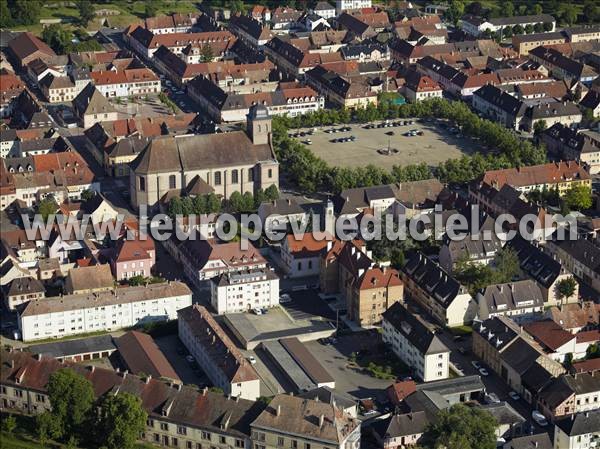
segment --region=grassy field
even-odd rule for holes
[[[115,0],[109,3],[95,4],[96,10],[103,9],[120,11],[118,15],[102,17],[99,16],[94,20],[88,24],[87,31],[97,30],[100,27],[102,19],[106,18],[110,26],[123,27],[136,22],[144,18],[145,1],[135,0]],[[79,15],[76,7],[66,6],[64,1],[56,0],[48,0],[42,9],[40,16],[40,20],[59,19],[65,24],[73,24],[69,26],[75,27]],[[174,12],[186,13],[198,11],[196,0],[158,0],[157,3],[158,14],[168,14]],[[21,26],[14,29],[18,30],[27,30],[39,35],[44,26],[40,23],[35,25],[25,27]]]
[[[67,447],[62,444],[54,442],[50,442],[43,446],[37,441],[26,435],[16,432],[15,434],[11,435],[3,431],[0,435],[0,449],[63,449]],[[135,449],[157,449],[157,447],[146,443],[138,443],[135,447]]]

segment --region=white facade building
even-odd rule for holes
[[[242,354],[207,310],[203,306],[193,305],[178,312],[178,335],[180,339],[214,385],[223,389],[224,393],[231,396],[255,401],[260,395],[260,381],[258,375],[250,363]]]
[[[425,382],[445,379],[449,377],[449,360],[450,350],[442,343],[440,339],[427,328],[423,322],[409,312],[399,301],[383,313],[383,341],[390,345],[395,354],[406,364],[410,367],[417,376]]]
[[[136,325],[145,322],[173,320],[177,318],[177,311],[192,304],[192,291],[182,282],[169,282],[160,284],[152,284],[145,286],[119,288],[109,291],[40,299],[29,302],[18,318],[18,324],[24,341],[42,339],[100,331],[111,331]]]
[[[568,417],[555,422],[554,435],[554,449],[590,449],[600,447],[600,410],[597,411],[581,413],[576,415],[572,415]]]
[[[270,308],[279,305],[279,279],[276,274],[268,270],[254,270],[230,273],[222,275],[213,279],[211,283],[211,304],[218,314],[246,312],[254,308]]]
[[[365,8],[369,8],[373,5],[371,0],[336,0],[336,11],[338,15],[342,12],[348,10]]]

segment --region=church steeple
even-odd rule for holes
[[[264,105],[257,104],[251,107],[247,116],[247,134],[255,145],[268,144],[271,131],[271,118],[267,109]]]

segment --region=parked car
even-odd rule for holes
[[[286,293],[284,293],[280,295],[279,302],[282,303],[288,303],[292,301],[292,299],[290,295]]]
[[[255,315],[262,315],[263,313],[261,309],[257,308],[253,308],[252,311]]]
[[[479,368],[479,370],[478,370],[480,374],[481,375],[485,377],[489,376],[489,371],[488,373],[487,369],[482,367],[483,368]]]
[[[508,394],[510,398],[516,401],[520,400],[520,396],[517,392],[513,391],[510,391]]]
[[[254,356],[250,356],[249,355],[248,360],[250,363],[251,364],[255,364],[256,362],[256,360]]]
[[[472,366],[477,370],[479,370],[481,368],[481,364],[477,361],[473,360],[474,361],[471,361]]]
[[[484,401],[488,404],[500,403],[501,402],[497,394],[493,393],[489,393],[484,396]]]
[[[187,362],[191,364],[196,362],[195,361],[195,360],[193,356],[191,355],[187,355],[185,358]]]
[[[543,414],[536,410],[533,410],[531,415],[533,420],[540,426],[544,427],[548,425],[548,422],[546,418]]]

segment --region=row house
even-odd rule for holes
[[[543,189],[550,191],[557,189],[560,196],[565,194],[571,187],[581,185],[591,187],[591,177],[579,164],[573,161],[565,161],[524,167],[493,170],[485,172],[481,181],[500,190],[506,183],[520,192],[525,193],[535,190],[542,191]]]
[[[545,33],[538,33],[514,35],[512,38],[512,46],[514,50],[518,52],[519,56],[527,56],[531,50],[540,46],[547,46],[561,44],[568,42],[568,36],[562,32],[549,32]]]
[[[537,389],[532,391],[529,380],[532,376],[537,382],[543,379],[548,383],[554,378],[565,373],[565,369],[558,363],[546,356],[543,352],[527,334],[523,333],[521,329],[511,318],[504,316],[498,316],[482,321],[478,321],[473,328],[472,350],[474,355],[481,359],[485,364],[508,384],[510,388],[522,395],[527,402],[534,403],[536,399]]]
[[[270,92],[242,93],[227,93],[212,81],[201,75],[188,83],[188,94],[193,99],[217,122],[238,122],[244,120],[253,105],[259,105],[264,106],[271,116],[286,115],[293,117],[311,112],[316,112],[324,107],[324,98],[309,87],[284,86]]]
[[[260,22],[249,17],[241,15],[233,15],[229,22],[229,29],[239,39],[251,48],[258,50],[262,50],[272,37],[272,33],[269,28],[264,25]]]
[[[327,70],[326,65],[319,65],[313,69],[306,72],[305,77],[307,84],[313,88],[329,101],[341,107],[351,109],[365,107],[370,104],[377,105],[378,95],[378,90],[371,79],[367,76],[342,76],[331,70]]]
[[[161,89],[161,83],[159,78],[155,75],[153,71],[147,68],[141,68],[137,69],[127,69],[120,71],[110,71],[91,72],[92,82],[99,92],[107,98],[124,97],[145,95],[155,93],[160,93]]]
[[[564,265],[566,269],[585,282],[597,291],[600,291],[600,248],[589,240],[581,238],[577,240],[560,240],[548,242],[547,249],[549,253],[553,255]]]
[[[554,427],[554,449],[586,449],[600,446],[600,410],[596,411],[579,413],[572,416],[557,420]]]
[[[551,32],[555,31],[556,21],[552,15],[545,14],[536,15],[518,16],[493,18],[487,19],[482,17],[467,15],[462,18],[461,25],[463,31],[473,36],[478,36],[486,32],[501,32],[505,29],[510,28],[511,30],[517,25],[523,27],[549,24],[548,31]]]
[[[524,326],[524,330],[540,345],[548,356],[560,363],[564,363],[567,357],[571,357],[575,360],[585,358],[589,347],[596,344],[600,338],[600,333],[596,330],[584,331],[574,334],[563,328],[561,324],[549,319],[529,323]]]
[[[50,357],[17,351],[5,352],[1,355],[6,367],[2,370],[0,398],[0,407],[3,412],[38,414],[51,409],[47,387],[50,376],[59,369],[70,369],[89,380],[98,399],[109,394],[129,393],[141,398],[142,407],[148,415],[144,430],[140,436],[141,440],[164,447],[181,447],[197,449],[207,445],[216,449],[251,449],[250,432],[250,423],[256,419],[264,408],[253,401],[231,397],[190,386],[184,386],[179,383],[155,378],[149,375],[141,377],[132,374],[99,367],[60,361]]]
[[[210,47],[213,57],[220,59],[229,54],[230,49],[236,41],[236,37],[228,31],[215,31],[192,33],[183,33],[155,34],[144,28],[137,26],[126,31],[124,35],[126,40],[133,49],[146,60],[151,60],[154,54],[161,46],[165,46],[174,53],[184,57],[183,51],[187,48],[202,48],[206,46]]]
[[[589,84],[599,75],[592,68],[565,55],[557,49],[541,46],[534,49],[529,52],[529,58],[533,61],[545,67],[549,70],[553,77],[570,82],[580,82],[585,84]]]
[[[198,21],[199,14],[193,13],[183,14],[185,13],[173,13],[168,15],[163,15],[145,18],[143,27],[155,34],[189,33],[190,33]]]
[[[5,70],[0,72],[0,118],[4,118],[11,115],[15,103],[14,101],[26,87],[18,76]]]
[[[556,123],[541,133],[540,138],[545,145],[548,151],[564,160],[573,160],[585,167],[586,171],[592,175],[600,173],[600,134],[593,131],[588,131],[580,132],[560,123]]]
[[[215,320],[205,307],[197,305],[191,305],[177,312],[179,338],[215,386],[222,388],[226,395],[242,399],[255,400],[260,396],[260,378],[250,363],[238,349],[221,327]]]
[[[570,374],[562,375],[547,386],[539,393],[537,404],[541,412],[548,418],[553,421],[562,417],[579,413],[589,412],[600,409],[600,371],[592,373]]]
[[[479,307],[478,318],[482,320],[498,316],[509,316],[517,322],[526,321],[541,315],[544,310],[544,299],[540,287],[532,280],[523,280],[508,283],[488,285],[477,293],[476,298]]]

